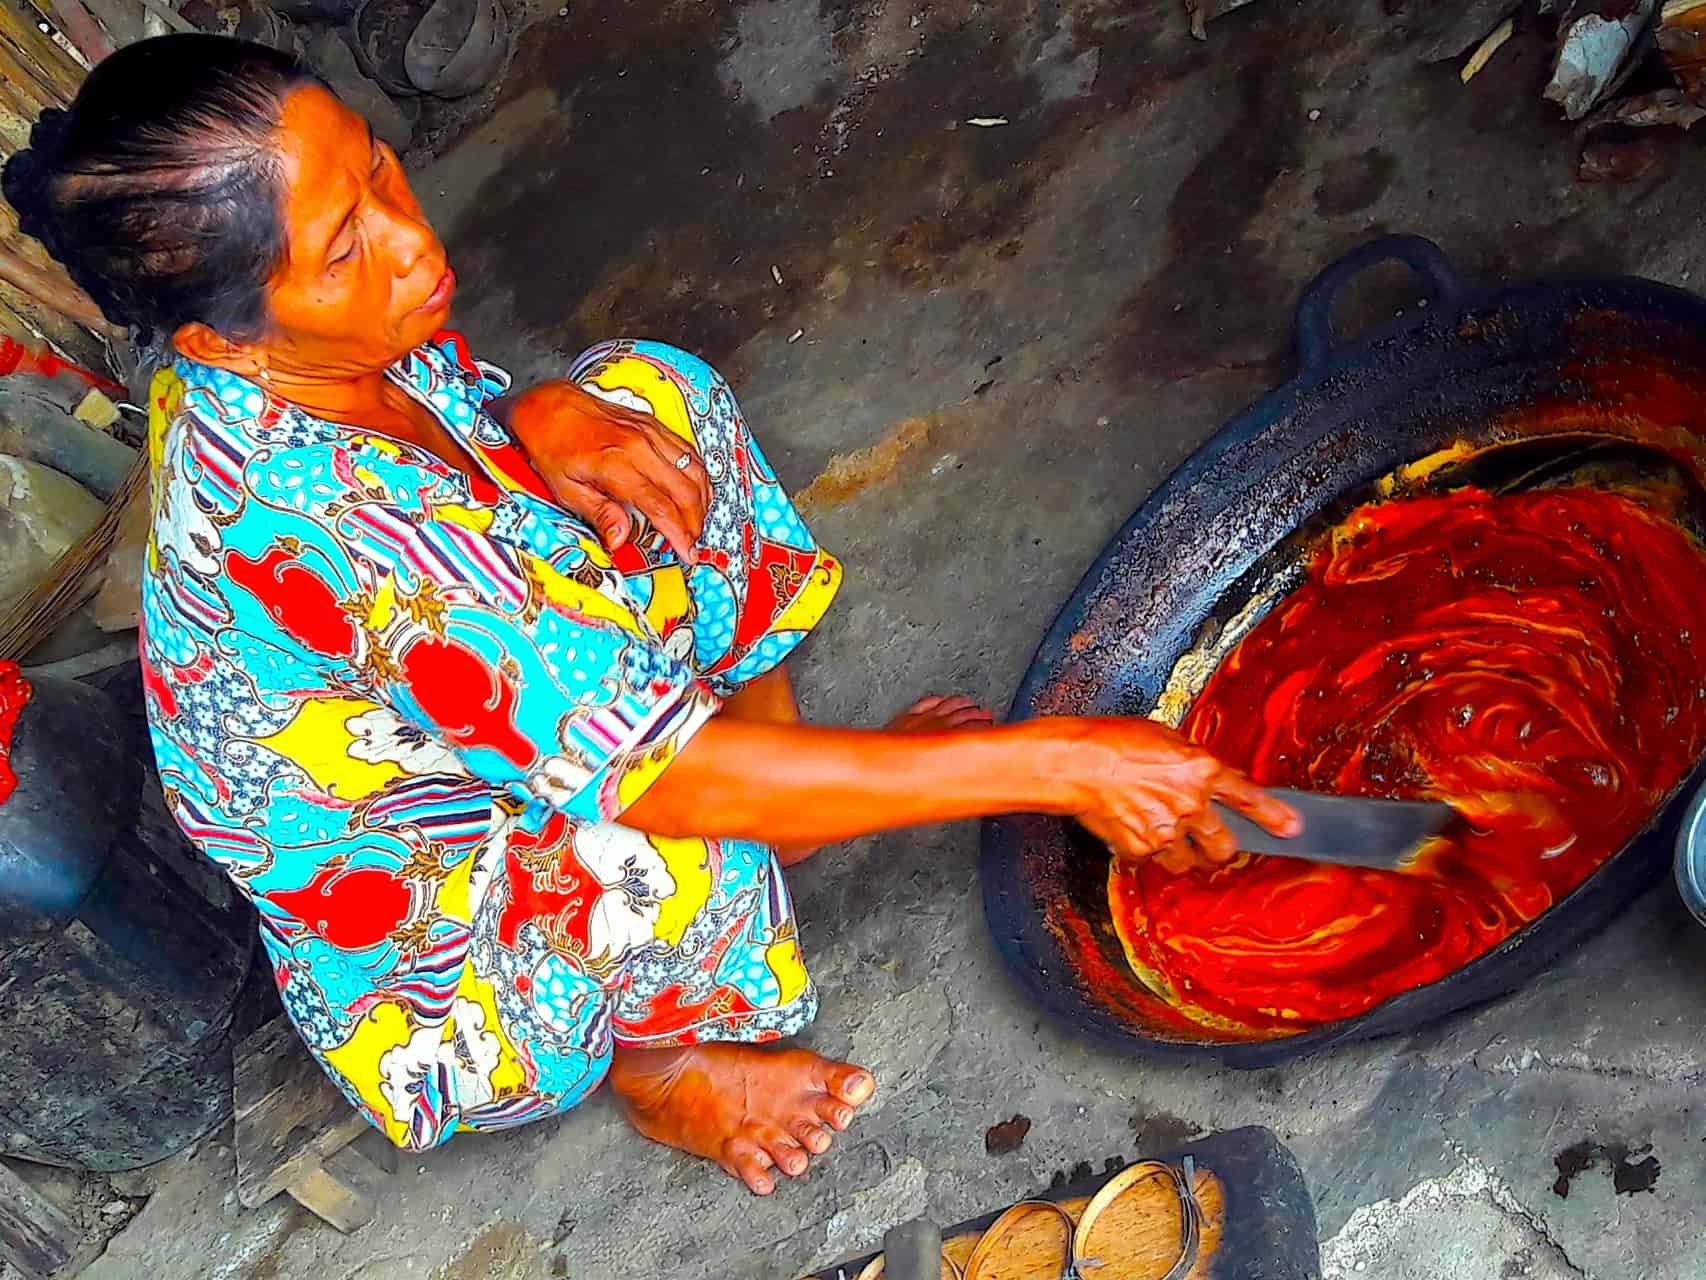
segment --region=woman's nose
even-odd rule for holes
[[[388,209],[389,234],[396,273],[400,277],[410,274],[422,257],[437,245],[437,237],[430,226],[419,216],[399,209]]]

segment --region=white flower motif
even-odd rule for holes
[[[652,404],[637,393],[627,388],[608,389],[593,383],[583,384],[582,389],[597,398],[650,416],[655,416]]]
[[[663,901],[674,893],[677,887],[661,855],[642,833],[612,823],[578,828],[572,835],[576,859],[601,884],[603,891],[590,912],[588,924],[588,964],[600,968],[618,963],[630,953],[651,943]]]
[[[683,622],[677,626],[663,642],[663,651],[669,657],[679,662],[686,663],[693,657],[695,646],[694,632],[689,624]]]
[[[442,1026],[418,1026],[408,1040],[386,1051],[379,1059],[380,1090],[389,1106],[394,1120],[413,1127],[421,1110],[429,1122],[428,1141],[432,1141],[448,1118],[450,1077]]]
[[[496,1094],[492,1079],[501,1057],[501,1043],[497,1035],[486,1028],[486,1009],[476,1002],[460,998],[455,1001],[452,1016],[455,1033],[451,1043],[454,1049],[453,1071],[455,1075],[458,1105],[465,1110],[492,1102]]]
[[[469,776],[468,771],[455,754],[425,730],[401,718],[388,708],[375,707],[347,720],[344,727],[353,735],[347,751],[352,758],[370,763],[393,762],[411,776],[440,775]]]
[[[174,466],[165,480],[164,495],[151,532],[156,546],[162,552],[171,551],[184,568],[205,577],[216,576],[219,571],[218,553],[222,545],[221,535],[209,517],[196,503],[189,485]]]
[[[459,1112],[490,1103],[496,1094],[492,1076],[500,1061],[501,1044],[496,1034],[486,1028],[486,1010],[476,1002],[460,998],[454,1002],[448,1039],[443,1024],[418,1026],[407,1041],[386,1051],[379,1060],[380,1088],[394,1119],[403,1124],[414,1124],[422,1108],[436,1130]]]

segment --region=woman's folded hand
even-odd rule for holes
[[[553,494],[563,506],[591,523],[609,550],[624,544],[632,535],[631,505],[661,534],[684,563],[691,564],[710,501],[711,483],[695,449],[649,414],[607,401],[567,380],[545,382],[488,407],[506,423]]]

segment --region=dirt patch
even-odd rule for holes
[[[1291,287],[1267,263],[1267,246],[1247,231],[1262,212],[1271,187],[1301,162],[1299,130],[1307,124],[1303,100],[1305,82],[1294,61],[1277,56],[1252,62],[1235,80],[1228,127],[1181,183],[1168,206],[1164,263],[1125,304],[1113,353],[1122,375],[1172,377],[1199,370],[1212,353],[1234,363],[1261,362],[1271,357],[1274,315],[1282,311]]]
[[[1032,1120],[1020,1114],[991,1126],[985,1133],[985,1151],[992,1156],[1003,1156],[1017,1151],[1023,1144],[1032,1126]]]
[[[1096,2],[1074,8],[1009,0],[980,5],[930,4],[920,0],[826,6],[819,15],[837,55],[831,80],[806,94],[801,77],[754,97],[723,65],[740,52],[741,6],[724,0],[635,0],[619,12],[577,5],[569,18],[536,26],[523,37],[504,89],[505,104],[547,88],[561,105],[520,156],[484,181],[447,239],[460,271],[489,291],[509,290],[519,322],[544,344],[570,350],[617,333],[664,334],[720,363],[757,331],[818,300],[825,278],[876,266],[903,288],[927,288],[968,269],[961,251],[978,244],[996,254],[1022,237],[1034,193],[1084,141],[1089,127],[1132,105],[1127,75],[1144,48],[1136,30]],[[974,127],[972,119],[1007,121],[999,126]],[[820,32],[800,35],[821,50]]]
[[[499,1223],[485,1229],[457,1257],[433,1272],[433,1280],[543,1280],[552,1273],[543,1246],[518,1225],[511,1223]]]
[[[934,421],[928,418],[911,418],[903,421],[872,446],[848,453],[834,455],[821,473],[794,500],[802,513],[838,505],[893,476],[903,459],[928,443],[934,429]]]
[[[1316,210],[1322,217],[1339,217],[1361,212],[1375,203],[1385,191],[1397,169],[1397,161],[1393,155],[1377,147],[1371,147],[1361,152],[1334,158],[1327,163],[1320,183],[1313,194]]]
[[[1134,1145],[1141,1152],[1159,1154],[1179,1149],[1204,1132],[1201,1125],[1163,1111],[1150,1111],[1142,1108],[1127,1121],[1134,1134]]]

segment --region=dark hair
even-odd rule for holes
[[[287,92],[316,78],[295,58],[272,48],[212,35],[174,34],[138,41],[105,58],[89,75],[68,111],[49,108],[32,129],[29,147],[6,161],[0,185],[24,232],[39,239],[113,322],[168,335],[187,322],[200,321],[229,338],[254,338],[266,323],[264,284],[285,250],[275,131]]]

